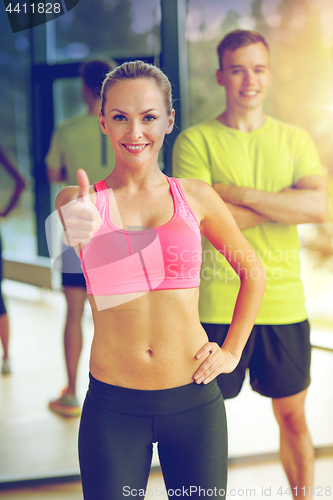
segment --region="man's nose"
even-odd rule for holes
[[[243,80],[246,85],[250,85],[254,83],[255,81],[255,74],[251,71],[249,70],[244,73],[244,78]]]

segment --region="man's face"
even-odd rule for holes
[[[259,42],[238,48],[234,51],[226,50],[223,55],[223,70],[217,70],[216,74],[219,85],[224,86],[226,91],[227,105],[232,108],[240,108],[246,110],[253,110],[261,107],[266,97],[268,88],[272,80],[272,71],[269,60],[269,53],[267,49],[262,43]]]

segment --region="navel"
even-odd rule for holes
[[[148,347],[147,352],[151,357],[153,354],[153,353],[151,349],[149,348]]]

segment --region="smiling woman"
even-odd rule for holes
[[[172,108],[171,87],[165,75],[156,68],[141,62],[124,64],[105,80],[102,91],[102,102],[99,116],[103,133],[109,136],[119,164],[123,161],[130,161],[126,153],[130,153],[136,164],[145,163],[148,169],[150,160],[155,162],[164,140],[164,135],[172,132],[174,121],[174,112]],[[139,101],[131,101],[131,97],[138,91],[143,98]],[[156,93],[156,85],[161,91]],[[118,93],[121,86],[122,92]]]
[[[90,362],[90,384],[82,414],[79,439],[79,455],[84,496],[86,500],[121,499],[125,488],[141,492],[146,488],[152,455],[152,442],[158,442],[159,456],[167,490],[182,490],[194,487],[218,491],[218,498],[226,498],[227,454],[226,423],[222,396],[215,379],[219,373],[232,371],[236,367],[258,311],[265,283],[264,271],[256,255],[250,262],[243,257],[252,249],[239,230],[222,200],[210,186],[200,181],[186,179],[181,181],[164,176],[158,165],[158,156],[166,134],[171,133],[174,122],[170,82],[158,68],[139,61],[124,64],[107,75],[102,88],[102,105],[99,115],[102,132],[108,136],[115,152],[115,167],[109,176],[92,187],[84,170],[78,170],[78,187],[67,187],[57,196],[56,207],[60,210],[69,242],[78,249],[87,284],[87,291],[92,309],[95,329]],[[205,234],[216,248],[229,248],[227,259],[239,276],[241,284],[230,331],[222,347],[209,342],[198,318],[198,291],[201,260],[201,234]],[[252,279],[253,269],[257,270],[256,278]]]

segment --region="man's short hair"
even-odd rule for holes
[[[267,42],[263,36],[257,32],[253,31],[239,29],[228,33],[220,42],[217,48],[218,55],[219,57],[220,69],[223,70],[222,64],[224,52],[227,50],[234,51],[239,48],[245,46],[256,43],[262,43],[267,49],[269,52],[269,47]]]
[[[100,98],[100,94],[103,82],[108,72],[116,68],[118,65],[115,61],[111,60],[95,60],[82,64],[79,69],[79,73],[83,80],[85,84],[94,94],[96,98]]]

